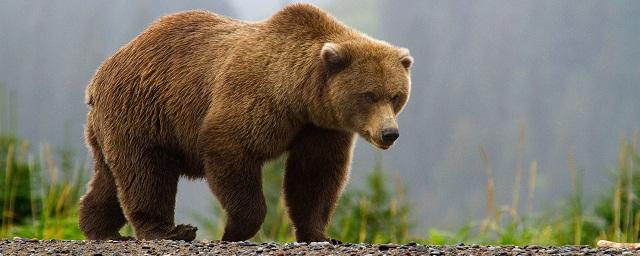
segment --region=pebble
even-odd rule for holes
[[[312,242],[308,245],[311,246],[331,246],[332,244],[328,242]]]
[[[393,248],[397,248],[399,246],[395,244],[381,244],[378,246],[378,250],[382,251],[386,251]]]
[[[250,241],[242,241],[244,242],[239,242],[241,246],[257,246],[257,244]]]
[[[427,247],[420,245],[413,247],[413,249],[421,252],[425,252],[429,249]],[[410,249],[411,251],[411,248]]]
[[[414,242],[410,242],[404,245],[407,246],[415,246],[418,244]]]
[[[442,255],[443,253],[439,250],[435,249],[431,249],[430,251],[430,255]]]

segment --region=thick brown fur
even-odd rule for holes
[[[267,212],[261,186],[261,166],[267,160],[289,152],[284,185],[286,203],[299,241],[326,241],[325,229],[348,174],[355,134],[359,134],[374,145],[384,149],[389,148],[397,136],[396,117],[408,99],[410,88],[409,70],[412,60],[407,50],[371,38],[349,28],[314,6],[293,3],[264,21],[252,23],[235,20],[205,11],[193,11],[164,16],[103,63],[86,90],[86,102],[90,106],[85,135],[93,155],[95,172],[87,193],[81,200],[80,227],[88,239],[126,239],[117,233],[126,221],[132,224],[138,239],[161,239],[194,240],[196,227],[174,224],[175,197],[179,177],[204,178],[228,215],[223,240],[247,240],[258,231]]]

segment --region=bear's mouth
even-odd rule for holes
[[[391,146],[392,145],[385,145],[377,144],[376,142],[375,146],[383,150],[389,149]]]
[[[375,138],[371,136],[371,133],[367,131],[364,131],[360,133],[363,138],[370,144],[380,149],[385,150],[390,148],[393,144],[394,143],[388,144],[388,145],[381,142],[378,142]]]

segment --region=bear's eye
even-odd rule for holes
[[[371,92],[367,92],[362,94],[363,98],[369,103],[374,103],[378,100],[375,94]]]

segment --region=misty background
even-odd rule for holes
[[[418,227],[414,232],[423,235],[427,227],[456,228],[465,222],[482,217],[484,212],[486,179],[479,149],[483,144],[493,165],[498,204],[509,204],[515,175],[520,130],[524,129],[523,165],[527,170],[531,161],[537,161],[539,174],[534,209],[540,210],[563,203],[571,189],[567,161],[568,153],[573,155],[579,169],[583,171],[586,201],[597,197],[611,182],[609,175],[614,168],[620,139],[640,129],[640,1],[534,1],[470,1],[375,0],[369,1],[316,0],[311,2],[328,11],[348,25],[393,44],[409,48],[414,58],[411,99],[399,119],[401,135],[393,149],[381,152],[359,139],[355,152],[349,187],[357,186],[376,161],[380,159],[392,182],[398,177],[408,189],[407,193]],[[17,105],[17,134],[37,144],[48,143],[58,147],[71,146],[82,161],[89,156],[82,137],[87,108],[84,103],[84,88],[101,62],[134,37],[158,17],[177,11],[204,9],[236,18],[255,21],[265,19],[290,1],[243,0],[239,1],[204,0],[200,1],[98,1],[69,0],[65,1],[0,1],[0,86],[11,92]],[[178,222],[191,222],[194,211],[209,211],[213,198],[205,183],[182,180],[176,209]],[[526,176],[521,195],[526,196]]]

